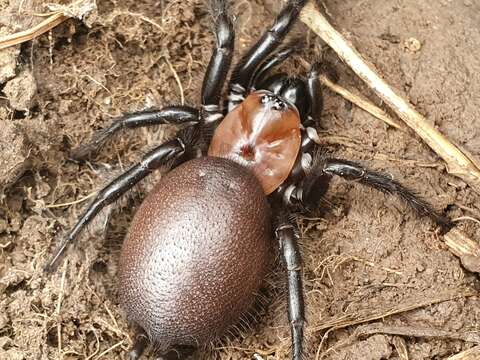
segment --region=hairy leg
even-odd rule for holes
[[[248,88],[252,87],[256,89],[261,88],[261,84],[266,78],[269,72],[275,67],[279,65],[290,57],[294,53],[298,51],[298,46],[295,46],[292,42],[286,46],[280,49],[275,53],[264,61],[255,71],[252,77],[251,83],[249,84]]]
[[[96,151],[111,137],[123,129],[132,129],[142,127],[155,125],[174,124],[193,125],[198,124],[199,120],[198,110],[187,106],[170,106],[157,110],[147,110],[124,115],[114,120],[110,126],[97,132],[90,143],[81,146],[73,150],[71,154],[72,158],[79,160],[85,159],[92,153]]]
[[[45,267],[46,272],[54,269],[68,245],[76,239],[80,233],[104,207],[112,203],[125,193],[154,170],[162,166],[167,165],[181,157],[187,152],[190,152],[192,145],[193,129],[188,128],[177,137],[157,147],[145,155],[140,162],[112,181],[99,192],[93,201],[84,212],[76,224],[68,233],[55,251],[52,257]]]
[[[197,350],[192,346],[184,346],[180,345],[173,347],[175,348],[163,354],[157,354],[155,360],[181,360],[185,359]],[[136,336],[134,343],[128,354],[128,360],[139,360],[146,349],[150,343],[148,336],[141,330]]]
[[[222,91],[231,64],[234,48],[234,42],[235,34],[232,19],[228,12],[226,0],[211,0],[211,10],[215,25],[216,45],[211,56],[203,81],[201,97],[204,121],[207,123],[215,123],[223,118],[223,113],[220,107],[220,103]]]
[[[318,127],[323,109],[323,97],[321,89],[321,84],[319,78],[320,62],[315,62],[311,67],[308,73],[306,82],[311,106],[310,112],[306,121],[302,122],[305,126],[313,126],[316,128]]]
[[[314,208],[327,190],[331,177],[338,176],[350,181],[354,181],[366,185],[383,192],[397,196],[420,215],[429,217],[445,231],[449,230],[452,226],[450,219],[436,212],[429,203],[420,198],[411,190],[401,184],[386,174],[368,169],[357,163],[341,159],[325,158],[320,161],[311,170],[302,182],[292,193],[289,200],[292,203],[299,203],[309,208]]]
[[[229,111],[241,102],[245,96],[252,81],[253,76],[258,66],[264,62],[280,44],[291,29],[298,17],[302,8],[306,4],[307,0],[290,0],[277,17],[274,23],[263,35],[258,41],[241,59],[235,68],[230,82],[229,101]]]
[[[286,269],[288,290],[288,316],[290,324],[292,343],[292,360],[301,360],[303,355],[304,330],[305,318],[303,285],[302,262],[301,255],[294,226],[286,215],[280,217],[275,230],[275,234],[279,244],[282,261]]]
[[[150,342],[146,334],[142,332],[141,331],[138,335],[137,333],[132,349],[129,351],[128,356],[128,360],[138,360],[144,352],[146,348],[149,344]]]
[[[159,355],[156,358],[156,360],[182,360],[187,358],[195,352],[196,350],[197,349],[192,346],[178,345],[172,350],[171,350],[165,354]]]

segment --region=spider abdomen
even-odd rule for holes
[[[122,249],[120,264],[120,281],[119,288],[120,300],[130,320],[142,328],[156,345],[164,349],[177,345],[201,345],[218,336],[234,323],[250,308],[266,273],[271,252],[271,233],[270,210],[261,186],[251,172],[230,160],[210,157],[205,157],[186,162],[166,175],[147,197],[137,211]]]

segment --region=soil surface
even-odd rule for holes
[[[144,129],[119,135],[87,163],[79,164],[69,160],[69,152],[121,113],[178,103],[198,104],[201,81],[212,49],[211,19],[203,0],[171,1],[113,0],[86,3],[73,12],[83,19],[71,19],[32,42],[0,52],[0,232],[0,359],[124,359],[135,334],[117,303],[117,264],[120,247],[134,210],[158,174],[134,190],[131,196],[109,208],[68,252],[54,275],[43,274],[42,268],[65,231],[71,227],[93,194],[114,176],[138,160],[142,153],[161,141],[172,128]],[[307,316],[307,359],[445,359],[479,343],[480,303],[475,291],[479,285],[477,276],[463,269],[458,259],[448,251],[433,222],[420,218],[397,199],[368,188],[336,179],[325,199],[323,211],[298,219],[304,261]],[[450,139],[480,159],[480,5],[479,1],[353,0],[326,0],[322,6],[333,22],[394,87],[407,98]],[[480,196],[459,179],[446,174],[442,161],[411,133],[392,129],[325,89],[325,109],[319,132],[334,156],[358,161],[374,169],[386,171],[432,203],[435,208],[453,218],[464,217],[456,223],[471,237],[480,241]],[[259,320],[239,335],[212,345],[210,349],[195,356],[212,359],[250,359],[255,351],[268,359],[289,359],[290,342],[282,271],[277,268],[268,289],[266,306],[259,313]],[[279,5],[273,0],[235,1],[232,8],[237,15],[237,53],[244,51],[272,21]],[[40,1],[0,0],[0,35],[26,29],[42,20],[34,14],[50,11]],[[294,32],[305,38],[305,53],[297,56],[311,62],[321,51],[338,73],[340,84],[356,90],[381,106],[381,102],[300,23]],[[290,72],[302,67],[295,57],[284,68]]]

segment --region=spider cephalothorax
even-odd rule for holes
[[[390,177],[345,160],[325,157],[313,157],[318,136],[314,126],[319,122],[322,105],[317,63],[313,65],[305,78],[279,74],[271,75],[270,71],[292,54],[292,47],[278,48],[297,18],[307,0],[290,0],[280,13],[272,26],[237,64],[229,84],[229,94],[225,113],[221,106],[221,95],[232,58],[234,43],[234,29],[225,0],[211,0],[217,40],[203,83],[200,108],[173,106],[125,115],[97,134],[92,142],[75,153],[78,158],[94,150],[120,129],[171,123],[183,125],[176,137],[160,145],[144,156],[142,160],[102,189],[60,245],[46,268],[53,268],[66,247],[99,212],[102,208],[114,201],[155,169],[167,165],[176,167],[161,180],[137,211],[122,249],[119,268],[119,298],[129,319],[141,330],[129,358],[138,359],[149,341],[163,354],[170,349],[201,346],[233,326],[249,309],[267,271],[269,257],[273,256],[272,239],[277,240],[285,269],[288,287],[288,310],[292,339],[292,359],[302,360],[303,348],[304,312],[301,259],[294,222],[289,214],[298,208],[309,209],[316,206],[334,174],[399,196],[422,215],[427,215],[444,227],[449,227],[449,221],[432,210],[430,206]]]
[[[291,172],[301,145],[300,117],[297,109],[280,97],[268,91],[262,90],[253,92],[241,103],[232,110],[219,125],[214,134],[207,155],[227,158],[242,164],[253,171],[262,185],[266,194],[270,194],[284,182]]]

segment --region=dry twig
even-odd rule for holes
[[[455,146],[404,99],[393,91],[386,83],[366,62],[362,57],[344,37],[332,27],[325,17],[321,14],[313,3],[308,3],[301,14],[301,20],[308,26],[334,50],[341,59],[352,68],[352,70],[374,90],[378,96],[384,100],[410,128],[428,144],[446,163],[447,172],[460,178],[480,193],[480,164],[464,151]]]
[[[472,348],[468,350],[467,350],[448,358],[447,360],[478,360],[480,357],[480,346],[476,346]]]
[[[448,339],[461,340],[467,342],[471,342],[476,344],[480,344],[480,334],[473,332],[456,332],[436,329],[420,328],[409,326],[388,326],[381,323],[374,323],[372,324],[365,325],[356,329],[355,334],[356,337],[363,337],[375,334],[385,334],[403,336],[421,338],[427,338]]]
[[[359,95],[353,93],[332,81],[326,75],[322,74],[319,77],[321,83],[327,87],[332,91],[340,95],[346,99],[369,113],[375,117],[383,121],[387,124],[400,130],[405,130],[404,126],[391,118],[387,114],[384,110],[374,105],[369,101],[363,97]]]
[[[392,341],[393,344],[400,358],[400,360],[409,360],[408,352],[406,342],[403,338],[399,336],[395,336]]]
[[[399,123],[388,116],[388,114],[382,109],[373,104],[368,100],[362,96],[355,94],[349,90],[339,85],[333,81],[325,74],[320,74],[319,79],[321,83],[332,91],[336,93],[357,106],[377,118],[383,121],[388,125],[404,131],[405,129],[404,125]],[[303,59],[299,59],[303,67],[308,68],[309,66],[308,62]]]
[[[330,329],[338,329],[347,327],[385,318],[386,317],[409,311],[434,304],[459,298],[464,298],[479,295],[476,291],[469,289],[461,289],[463,290],[452,291],[448,291],[434,298],[419,299],[416,297],[409,301],[404,302],[404,303],[380,309],[368,308],[362,311],[358,311],[344,314],[323,321],[321,325],[312,328],[313,331],[322,331]]]
[[[61,12],[58,12],[51,15],[47,18],[38,24],[29,29],[22,31],[0,38],[0,49],[8,48],[8,47],[20,44],[24,42],[29,41],[47,32],[60,24],[69,18]]]
[[[444,235],[445,243],[453,254],[460,258],[463,266],[468,270],[472,272],[480,273],[480,245],[476,242],[470,239],[464,232],[457,228],[454,228]]]

